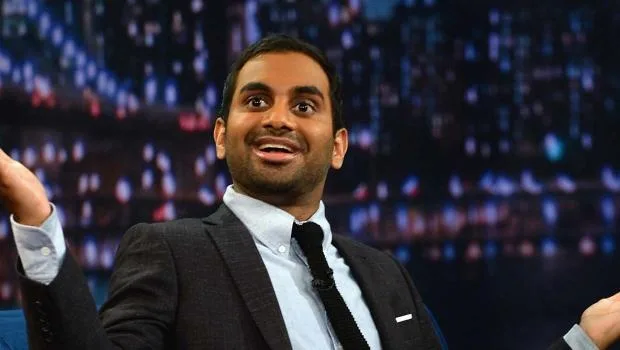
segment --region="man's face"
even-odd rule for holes
[[[334,136],[328,79],[321,66],[308,56],[298,53],[270,53],[257,56],[247,62],[239,72],[229,114],[226,123],[220,119],[215,123],[214,135],[218,159],[226,159],[236,189],[247,194],[258,196],[296,196],[314,193],[320,197],[329,167],[340,168],[347,148],[347,133],[345,129],[338,130]]]

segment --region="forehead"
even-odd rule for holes
[[[287,92],[291,88],[298,86],[316,86],[325,96],[329,96],[329,82],[326,74],[318,63],[308,56],[300,53],[288,53],[270,53],[257,56],[248,61],[239,72],[237,79],[236,89],[237,91],[246,84],[250,82],[261,82],[269,86],[277,93]]]

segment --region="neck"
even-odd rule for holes
[[[303,221],[308,220],[318,209],[320,204],[322,189],[318,189],[309,193],[295,196],[287,196],[280,194],[276,194],[260,193],[246,189],[238,184],[234,183],[233,188],[238,192],[253,198],[277,207],[285,211],[295,217],[296,220]]]

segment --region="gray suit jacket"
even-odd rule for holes
[[[49,286],[41,285],[21,276],[23,306],[27,321],[30,346],[34,349],[255,349],[290,350],[291,345],[269,276],[250,233],[226,206],[222,205],[213,215],[203,219],[183,219],[164,223],[135,225],[124,235],[118,250],[110,283],[109,297],[98,313],[79,267],[71,255],[67,254],[57,277]],[[440,344],[428,314],[406,271],[389,255],[339,235],[334,235],[333,243],[352,270],[375,321],[384,350],[414,349],[440,349]],[[397,324],[395,318],[410,312],[414,318]]]

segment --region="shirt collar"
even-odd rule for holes
[[[229,185],[226,190],[223,197],[223,201],[228,207],[246,227],[254,238],[256,240],[268,247],[273,253],[277,254],[281,253],[279,250],[283,245],[286,252],[290,251],[292,228],[294,222],[299,224],[310,221],[319,225],[322,229],[324,234],[323,245],[324,251],[331,243],[332,235],[330,226],[325,216],[325,209],[323,201],[320,201],[318,210],[306,221],[301,222],[297,220],[289,213],[275,206],[235,191],[233,185]]]

